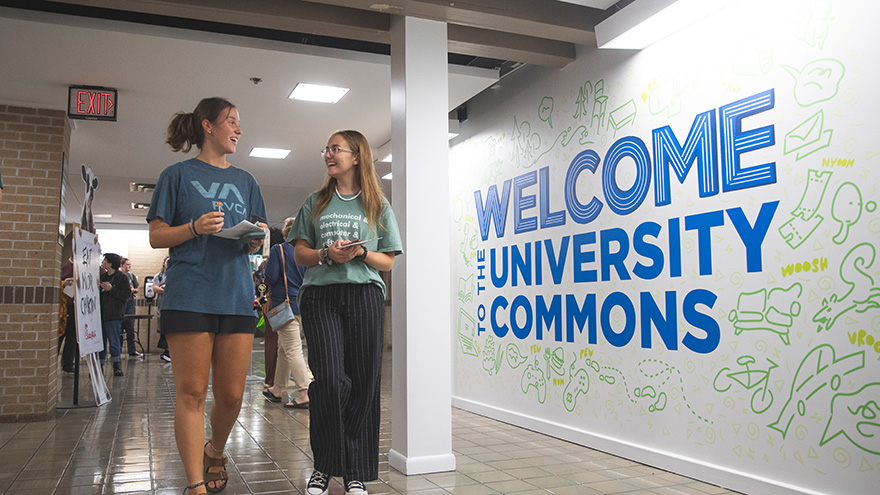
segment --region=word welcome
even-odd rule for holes
[[[615,213],[622,215],[633,213],[642,205],[654,180],[654,205],[658,207],[672,204],[670,167],[679,183],[683,183],[696,162],[699,196],[703,198],[719,194],[719,174],[721,179],[721,192],[728,192],[776,183],[776,162],[743,167],[741,154],[761,149],[776,144],[773,125],[746,131],[742,129],[742,119],[773,108],[775,104],[774,90],[771,89],[719,108],[717,114],[721,124],[717,132],[716,111],[712,110],[696,115],[683,145],[669,126],[653,129],[653,162],[644,141],[634,136],[626,136],[614,142],[606,155],[601,175],[605,203],[594,196],[584,204],[578,196],[576,185],[581,174],[586,171],[596,174],[601,160],[594,150],[588,149],[575,156],[568,168],[564,184],[565,210],[550,211],[549,166],[504,181],[500,197],[497,184],[489,186],[484,201],[481,189],[474,192],[477,214],[482,240],[488,240],[492,221],[497,239],[505,236],[511,191],[513,196],[514,235],[564,225],[569,217],[577,224],[586,224],[595,220],[606,205]],[[617,184],[617,168],[625,158],[635,162],[635,181],[626,191]],[[537,205],[538,215],[526,216]],[[529,191],[537,184],[538,198]]]

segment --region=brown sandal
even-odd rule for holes
[[[223,491],[226,487],[228,480],[228,476],[225,465],[228,459],[224,456],[221,458],[213,458],[204,453],[203,458],[205,485],[208,492],[215,493]],[[217,451],[213,446],[209,440],[204,446],[211,445],[212,450]],[[214,486],[206,485],[213,482]],[[215,468],[221,468],[218,470],[211,471]]]

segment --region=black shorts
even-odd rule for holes
[[[255,334],[257,318],[253,316],[206,314],[194,312],[175,310],[162,310],[162,333],[166,335],[178,333],[204,332],[218,334],[225,334],[244,333]]]

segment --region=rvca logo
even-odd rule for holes
[[[221,189],[221,184],[213,181],[207,191],[202,184],[194,180],[190,182],[193,186],[204,198],[213,200],[216,199],[221,201],[225,210],[230,211],[235,211],[245,216],[247,211],[245,206],[245,202],[240,192],[234,184],[223,184]],[[234,197],[230,198],[231,193]],[[234,202],[237,198],[238,203]]]

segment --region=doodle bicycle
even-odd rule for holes
[[[768,358],[769,367],[765,370],[756,370],[749,367],[757,361],[754,357],[746,355],[738,358],[736,363],[745,368],[745,370],[730,372],[730,368],[726,367],[720,369],[713,382],[714,389],[719,392],[725,392],[731,388],[732,384],[731,380],[737,382],[747,390],[755,389],[751,398],[751,408],[755,413],[760,414],[766,411],[772,405],[773,395],[769,385],[769,377],[772,370],[779,366]]]

